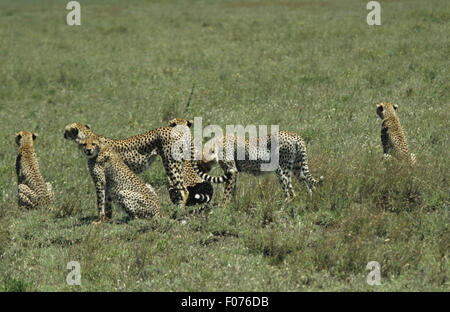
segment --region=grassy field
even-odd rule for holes
[[[435,291],[449,291],[449,132],[449,102],[450,8],[447,0],[380,1],[382,26],[367,26],[366,0],[273,1],[110,1],[81,1],[81,26],[66,26],[66,1],[14,1],[0,1],[0,291]],[[203,126],[237,124],[273,125],[300,134],[307,144],[310,170],[315,177],[323,175],[326,183],[309,198],[304,187],[295,181],[296,198],[287,206],[275,174],[257,177],[240,175],[235,204],[223,206],[223,186],[217,186],[210,211],[182,210],[171,203],[165,183],[167,179],[160,160],[140,177],[154,186],[160,198],[164,217],[158,220],[136,220],[124,223],[125,214],[114,209],[114,223],[97,226],[90,225],[96,216],[95,189],[88,172],[85,159],[74,144],[63,139],[64,125],[75,121],[89,123],[95,132],[114,138],[125,138],[166,124],[173,117],[203,117]],[[27,129],[39,133],[35,145],[44,177],[53,184],[57,199],[54,210],[21,211],[17,206],[17,185],[14,167],[16,152],[14,132]],[[374,105],[382,100],[400,105],[397,112],[418,163],[414,169],[381,164],[380,123]],[[81,286],[68,286],[66,281],[68,261],[78,261],[81,266]],[[366,284],[367,262],[378,261],[381,267],[381,287]],[[185,108],[192,90],[191,105]]]

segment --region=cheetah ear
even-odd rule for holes
[[[381,104],[377,104],[377,112],[382,112],[383,110],[383,105]]]
[[[33,141],[38,137],[38,134],[36,133],[32,133],[32,137]]]
[[[78,142],[77,136],[79,131],[78,129],[74,127],[75,128],[70,128],[65,130],[64,133],[64,138],[67,139],[76,140],[74,141]]]
[[[21,133],[19,132],[18,131],[15,135],[15,141],[17,145],[20,145],[20,140],[22,137]]]
[[[187,125],[189,128],[192,127],[192,126],[194,122],[193,120],[189,120],[188,122],[187,120]]]
[[[91,128],[90,124],[85,124],[85,126],[87,129],[91,129]]]
[[[175,127],[176,126],[176,122],[174,121],[170,121],[169,123],[169,127]]]
[[[393,105],[394,110],[397,110],[398,109],[398,105],[396,104]]]

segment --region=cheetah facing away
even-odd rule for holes
[[[97,202],[98,206],[99,222],[105,221],[111,218],[112,212],[111,205],[113,202],[120,207],[132,218],[146,218],[154,216],[160,216],[160,208],[158,198],[152,187],[143,183],[138,176],[133,173],[124,163],[119,155],[107,145],[103,144],[101,139],[92,137],[79,140],[79,147],[88,159],[93,162],[93,166],[91,174],[96,187],[97,197],[100,201]]]
[[[266,172],[261,170],[261,165],[268,162],[262,159],[262,152],[267,153],[271,150],[272,137],[268,135],[265,139],[266,149],[251,148],[250,139],[246,138],[241,140],[235,135],[229,135],[222,137],[220,144],[214,143],[206,153],[213,159],[209,162],[218,163],[225,173],[229,173],[232,177],[225,182],[225,200],[228,204],[234,196],[236,185],[237,173],[240,172],[256,175]],[[313,178],[309,171],[305,144],[302,138],[297,134],[285,131],[279,131],[277,136],[275,136],[278,143],[278,164],[275,171],[283,190],[285,194],[285,199],[288,203],[295,196],[291,182],[292,172],[298,180],[304,183],[311,195],[316,185],[320,185],[323,180],[322,175],[319,180]],[[202,170],[193,162],[194,170],[205,180],[209,180],[208,176],[204,176]],[[239,148],[245,151],[245,156],[244,160],[239,160],[237,156]],[[259,146],[259,141],[257,140],[255,146]],[[229,155],[229,151],[233,151],[233,155]],[[220,150],[224,151],[221,154]]]
[[[378,103],[376,111],[379,117],[383,120],[381,130],[381,140],[383,148],[383,158],[387,160],[393,157],[398,158],[396,159],[407,161],[410,165],[414,165],[416,160],[415,155],[409,151],[407,141],[399,120],[396,114],[396,110],[398,109],[398,105],[393,105],[387,102]]]
[[[15,134],[15,142],[19,147],[16,159],[16,170],[18,181],[18,203],[19,207],[31,209],[40,206],[47,206],[53,202],[54,198],[54,193],[50,183],[46,183],[40,171],[36,154],[34,148],[33,141],[37,138],[37,134],[29,131],[20,131]]]

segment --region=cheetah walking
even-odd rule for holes
[[[154,216],[160,216],[160,208],[158,198],[151,185],[145,184],[125,165],[120,156],[107,145],[103,144],[102,139],[98,139],[94,137],[79,140],[79,147],[85,155],[91,162],[93,166],[90,172],[96,187],[97,196],[98,214],[99,218],[97,222],[106,221],[112,217],[112,213],[111,204],[114,202],[126,212],[131,218],[146,218]]]
[[[398,105],[392,105],[391,103],[384,102],[377,104],[377,115],[383,120],[381,130],[381,140],[383,148],[383,157],[386,161],[392,157],[398,158],[396,159],[407,161],[410,165],[414,165],[416,161],[415,155],[409,151],[407,141],[398,117],[397,116],[395,111],[398,109]]]
[[[37,138],[37,134],[29,131],[20,131],[15,134],[15,142],[19,147],[16,159],[16,170],[18,181],[18,203],[19,207],[31,209],[40,206],[47,206],[53,202],[54,198],[54,193],[50,183],[46,183],[40,171],[36,154],[34,148],[33,141]]]
[[[253,141],[250,145],[250,139],[239,140],[237,136],[233,135],[227,135],[222,138],[221,142],[213,144],[207,153],[214,158],[209,162],[214,162],[219,164],[225,173],[227,173],[232,176],[225,181],[225,202],[230,203],[235,192],[237,173],[242,172],[254,175],[258,175],[268,171],[261,171],[261,165],[269,162],[263,160],[262,153],[268,153],[271,149],[271,144],[275,144],[270,135],[265,138],[266,149],[251,148],[259,145],[259,140]],[[278,147],[278,164],[275,170],[277,176],[285,194],[285,199],[288,203],[295,196],[291,181],[292,172],[299,181],[304,183],[309,193],[311,194],[316,185],[322,184],[323,177],[321,176],[319,180],[314,179],[309,171],[307,160],[306,148],[302,138],[297,134],[285,131],[279,131],[276,139]],[[194,169],[204,180],[209,181],[209,176],[203,174],[202,170],[193,162]],[[237,154],[239,149],[246,151],[243,161],[239,159]],[[231,155],[229,151],[234,151]]]

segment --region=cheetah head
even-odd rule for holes
[[[37,133],[32,133],[29,131],[24,130],[26,131],[21,131],[16,133],[15,136],[15,141],[18,146],[20,146],[24,143],[32,143],[37,137],[38,136]]]
[[[84,153],[87,158],[93,158],[97,156],[99,152],[100,148],[100,140],[94,137],[88,137],[82,139],[78,142],[80,150]]]
[[[188,121],[184,119],[180,118],[175,118],[171,120],[170,120],[168,124],[169,124],[169,127],[175,127],[179,125],[184,125],[190,128],[193,124],[193,121],[191,120]]]
[[[199,166],[202,165],[210,170],[213,165],[218,163],[220,155],[219,151],[220,145],[218,145],[219,141],[218,139],[213,139],[213,140],[206,143],[203,150],[202,160],[198,162]]]
[[[86,138],[86,137],[94,135],[89,124],[73,123],[72,124],[68,124],[65,128],[64,134],[64,138],[70,140],[77,142],[82,139]]]
[[[217,159],[216,154],[213,150],[208,152],[208,154],[203,154],[202,156],[202,160],[198,160],[197,163],[202,172],[209,172],[212,168],[213,165],[217,163]],[[169,127],[186,126],[189,128],[191,128],[193,124],[193,120],[188,120],[188,121],[182,118],[175,118],[171,120],[170,119],[169,123]]]
[[[383,120],[388,112],[395,113],[395,109],[396,111],[398,107],[398,105],[394,104],[393,106],[391,103],[385,102],[383,102],[376,105],[377,107],[377,112],[378,116]]]

